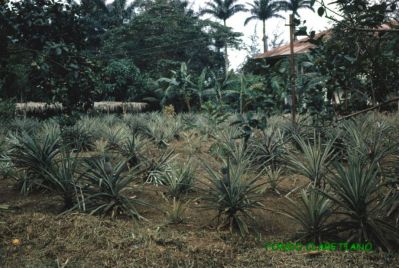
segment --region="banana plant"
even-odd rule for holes
[[[212,90],[210,87],[210,82],[207,76],[208,72],[207,68],[204,68],[199,76],[195,82],[190,81],[191,87],[192,85],[192,90],[198,95],[199,99],[199,109],[202,110],[202,107],[204,102],[204,98],[205,96],[213,94]]]
[[[233,86],[231,85],[237,82],[235,78],[234,77],[234,73],[232,72],[227,73],[227,75],[222,78],[218,78],[214,72],[210,72],[214,82],[212,89],[220,106],[223,107],[224,105],[224,99],[226,94],[225,94],[229,87]]]
[[[168,86],[165,91],[162,99],[161,104],[164,105],[168,98],[173,95],[182,97],[185,103],[188,112],[191,112],[191,102],[193,95],[195,92],[192,86],[191,76],[188,71],[187,64],[184,62],[182,62],[179,71],[172,71],[172,78],[167,78],[163,77],[158,80],[158,82],[167,82]]]
[[[238,138],[243,138],[244,140],[245,148],[247,147],[249,139],[253,133],[254,129],[264,130],[267,126],[267,118],[264,116],[260,117],[255,114],[251,112],[247,112],[249,113],[243,114],[241,113],[237,115],[237,118],[230,124],[231,126],[236,125],[240,128],[242,133],[241,134]]]

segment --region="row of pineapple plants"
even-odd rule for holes
[[[224,116],[208,114],[188,114],[182,115],[153,113],[137,115],[93,117],[85,116],[70,126],[53,121],[41,122],[17,119],[12,123],[6,140],[2,159],[17,170],[14,175],[18,180],[20,189],[25,193],[37,188],[55,193],[63,198],[65,211],[77,209],[94,214],[107,214],[113,216],[124,214],[136,219],[142,219],[139,206],[152,205],[136,196],[137,184],[161,184],[172,206],[168,216],[173,223],[183,221],[181,214],[190,203],[189,194],[194,191],[200,193],[202,208],[214,210],[219,227],[224,227],[245,234],[256,227],[255,211],[267,207],[262,202],[266,188],[282,196],[279,183],[283,177],[288,178],[293,174],[299,174],[309,179],[309,184],[304,188],[293,189],[286,195],[287,205],[284,209],[275,212],[285,215],[299,224],[302,228],[294,238],[305,241],[320,242],[333,239],[361,242],[371,241],[381,248],[391,250],[398,246],[398,215],[399,205],[397,159],[398,147],[395,130],[398,125],[395,119],[379,117],[375,115],[365,116],[353,121],[341,122],[322,131],[306,124],[291,125],[287,120],[275,118],[263,119],[260,114],[256,120],[243,120],[242,116]],[[176,155],[170,145],[175,140],[185,140],[188,152],[187,162],[182,164],[174,160]],[[207,154],[213,157],[197,161],[205,143],[212,143]],[[197,179],[197,162],[207,171],[206,179]],[[219,163],[220,168],[214,169],[212,162]]]

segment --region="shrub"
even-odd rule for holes
[[[288,203],[287,207],[281,213],[300,225],[302,229],[298,233],[300,240],[309,241],[316,243],[320,243],[333,236],[333,231],[328,224],[327,221],[332,213],[331,201],[316,190],[312,189],[308,191],[303,190],[299,200],[293,200],[287,197]]]
[[[303,116],[298,116],[297,122],[294,125],[292,121],[286,122],[282,125],[282,128],[286,134],[290,137],[291,142],[294,147],[295,148],[299,150],[300,146],[295,138],[296,137],[302,137],[303,140],[308,141],[313,139],[315,135],[315,131],[319,136],[321,134],[322,130],[322,129],[312,126],[312,122],[311,118]]]
[[[170,211],[167,212],[167,218],[169,223],[172,224],[179,224],[183,223],[185,219],[184,214],[190,201],[184,202],[175,200],[177,199],[175,198],[173,198],[172,206],[171,207]]]
[[[144,93],[143,89],[145,86],[142,75],[140,74],[140,70],[135,66],[132,60],[128,59],[111,59],[108,64],[104,67],[103,71],[104,79],[103,78],[104,84],[102,91],[100,88],[100,96],[104,99],[114,98],[117,100],[130,100],[135,97],[136,98]]]
[[[88,151],[94,148],[95,135],[94,134],[94,127],[95,121],[91,121],[86,117],[78,121],[76,116],[69,117],[65,116],[59,119],[64,123],[60,124],[61,128],[61,133],[63,144],[71,149],[74,149],[80,151]]]
[[[384,185],[377,177],[378,169],[376,163],[364,163],[362,157],[350,157],[347,168],[341,164],[336,164],[336,173],[328,177],[328,182],[331,187],[331,191],[323,193],[334,202],[338,207],[338,213],[345,218],[336,224],[341,232],[346,233],[350,242],[372,242],[377,246],[387,249],[392,249],[398,245],[399,237],[399,232],[397,228],[393,226],[383,213],[389,207],[389,203],[384,201],[382,197],[384,190]]]
[[[94,158],[86,161],[87,171],[82,174],[82,177],[89,183],[90,187],[85,190],[85,211],[87,211],[91,214],[98,214],[105,215],[109,214],[114,217],[120,214],[124,214],[135,219],[144,219],[140,214],[136,208],[137,205],[147,205],[145,202],[139,199],[134,195],[128,193],[128,190],[131,190],[130,184],[138,178],[139,173],[138,169],[132,170],[127,174],[123,173],[126,167],[126,161],[122,161],[118,163],[113,167],[107,166],[107,162],[102,158],[98,159]]]
[[[194,184],[195,180],[195,169],[192,165],[191,161],[189,161],[181,166],[175,166],[177,165],[171,167],[170,172],[164,172],[162,179],[163,183],[167,188],[167,192],[169,196],[178,199],[184,194],[188,192],[193,189]]]
[[[54,135],[59,136],[61,135],[61,132],[60,127],[58,123],[52,120],[48,120],[43,122],[42,123],[37,131],[36,130],[35,137],[40,140],[44,139],[47,134],[51,132],[53,136]]]
[[[185,142],[185,150],[189,155],[190,157],[195,154],[197,154],[201,152],[201,148],[203,148],[203,143],[206,141],[203,136],[199,135],[197,132],[193,131],[189,131],[182,134]]]
[[[12,175],[13,171],[12,161],[11,160],[8,153],[9,153],[5,140],[1,139],[4,137],[0,136],[0,178],[3,177],[7,177],[11,175]]]
[[[328,168],[335,156],[334,153],[333,146],[334,140],[330,140],[324,147],[322,144],[320,136],[314,138],[313,142],[307,141],[307,142],[299,136],[294,136],[295,141],[299,145],[300,151],[299,153],[294,153],[290,152],[287,156],[288,163],[288,167],[296,173],[304,176],[310,179],[314,186],[320,187],[323,180],[326,176],[328,172]]]
[[[118,150],[122,156],[127,157],[128,161],[130,167],[134,167],[140,163],[141,151],[146,142],[141,136],[136,135],[132,134],[134,135],[130,136],[125,140],[118,146]]]
[[[224,112],[208,111],[198,117],[195,123],[196,128],[200,131],[201,135],[202,135],[208,138],[211,137],[216,137],[216,136],[218,132],[223,130],[226,125],[226,122],[229,116],[229,114]]]
[[[101,139],[95,141],[94,144],[94,151],[100,156],[105,156],[107,153],[108,143],[105,139],[101,138]]]
[[[182,129],[183,125],[182,124],[181,117],[172,118],[168,118],[154,112],[149,120],[146,125],[146,126],[141,128],[141,132],[150,139],[158,146],[161,148],[166,148],[173,139],[177,139],[181,138],[179,134]]]
[[[147,129],[147,122],[148,120],[142,114],[136,115],[127,114],[123,115],[123,120],[126,124],[132,133],[140,134],[144,136],[145,136],[148,130]]]
[[[173,149],[168,151],[164,151],[159,157],[149,160],[147,168],[146,183],[158,185],[160,185],[164,184],[164,183],[163,179],[166,173],[170,173],[171,171],[170,163],[175,157]]]
[[[14,117],[15,116],[16,106],[14,102],[10,100],[4,100],[0,99],[0,123],[4,124],[8,124]],[[0,87],[1,89],[1,85]]]
[[[274,168],[271,166],[270,166],[266,168],[265,172],[267,177],[267,181],[272,191],[274,191],[279,194],[280,194],[277,188],[278,188],[278,186],[281,181],[281,177],[283,170],[282,168]]]
[[[220,175],[207,165],[206,166],[209,176],[208,181],[209,179],[210,184],[202,198],[205,202],[204,208],[218,211],[218,221],[222,216],[222,221],[221,226],[229,226],[231,232],[235,227],[239,230],[241,234],[248,233],[249,229],[246,219],[255,220],[251,213],[251,209],[262,208],[263,206],[260,202],[260,189],[263,184],[259,182],[260,175],[250,178],[246,178],[245,167],[239,164],[235,165],[231,165],[228,160],[226,169],[225,167]]]
[[[260,131],[260,137],[252,139],[250,143],[250,148],[254,153],[254,162],[262,167],[268,165],[275,169],[281,164],[282,158],[286,152],[284,146],[287,142],[284,133],[274,126],[270,128],[265,130]]]
[[[176,115],[175,109],[173,105],[171,103],[170,105],[166,105],[163,109],[163,114],[167,117],[175,117]]]
[[[219,158],[219,157],[226,162],[227,159],[231,159],[233,165],[234,164],[240,163],[247,166],[247,167],[252,165],[252,154],[245,145],[243,141],[238,139],[240,135],[240,130],[236,127],[230,127],[222,131],[219,131],[216,135],[217,141],[210,148],[211,154]]]
[[[129,132],[127,128],[123,125],[114,125],[112,126],[105,126],[101,128],[101,135],[107,142],[107,148],[111,150],[118,150],[121,144],[126,141],[126,140],[129,136]]]
[[[59,155],[59,144],[60,138],[55,132],[49,132],[41,139],[35,139],[25,132],[21,134],[11,134],[8,138],[10,145],[10,150],[9,155],[15,167],[22,170],[26,173],[25,178],[29,181],[23,181],[23,186],[20,190],[26,194],[34,185],[43,185],[43,171],[48,170],[52,167],[54,159]]]
[[[397,142],[391,133],[395,130],[383,121],[376,121],[371,119],[367,119],[361,122],[357,121],[347,121],[342,124],[344,130],[343,137],[347,150],[347,154],[352,155],[352,157],[362,157],[363,161],[376,162],[382,165],[387,156],[393,154],[397,147]]]
[[[40,123],[37,119],[27,118],[16,118],[10,122],[10,126],[9,129],[10,131],[20,133],[25,132],[31,135],[33,135],[34,134],[36,130],[40,128]]]
[[[121,119],[117,116],[114,114],[107,114],[100,117],[100,118],[104,126],[105,125],[111,127],[113,127],[119,125],[121,123]]]
[[[168,135],[171,134],[166,130],[167,126],[161,116],[157,114],[153,114],[154,116],[143,126],[141,126],[140,131],[143,135],[147,137],[155,143],[158,147],[162,148],[166,148],[169,144],[168,144],[172,137]]]
[[[39,184],[43,187],[47,189],[51,192],[62,197],[64,202],[64,210],[71,209],[75,205],[77,198],[76,200],[77,189],[78,187],[76,183],[77,169],[79,161],[77,157],[73,157],[64,153],[60,159],[52,164],[52,166],[48,169],[43,169],[43,183]]]

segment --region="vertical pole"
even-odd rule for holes
[[[290,37],[290,66],[291,72],[290,76],[291,88],[291,99],[292,97],[291,105],[292,121],[294,125],[296,121],[296,84],[295,86],[296,80],[296,70],[295,65],[294,44],[294,33],[295,27],[294,20],[294,16],[292,13],[289,17]]]
[[[263,38],[264,52],[265,54],[268,50],[267,38],[266,31],[266,22],[267,21],[263,20]]]
[[[240,114],[243,114],[243,95],[244,79],[244,75],[242,72],[240,79]]]
[[[225,58],[225,65],[226,71],[225,69],[226,77],[227,77],[229,69],[228,51],[227,44],[227,39],[225,40],[226,44],[225,42],[224,52],[225,56],[224,54]],[[226,20],[224,20],[224,27],[227,27]]]

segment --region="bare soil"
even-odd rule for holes
[[[12,209],[0,212],[0,267],[399,267],[399,254],[372,252],[334,252],[324,251],[314,254],[304,251],[296,252],[268,251],[263,247],[266,242],[292,241],[292,236],[299,227],[283,216],[274,212],[283,207],[286,201],[283,197],[273,192],[266,191],[262,199],[265,209],[255,212],[258,227],[258,231],[243,237],[225,230],[218,229],[215,221],[210,220],[216,216],[214,212],[200,209],[201,204],[196,198],[199,194],[195,192],[186,197],[192,200],[185,214],[185,223],[176,225],[168,224],[165,212],[170,210],[171,203],[167,201],[163,195],[164,190],[161,186],[135,185],[134,190],[139,197],[155,206],[138,209],[148,221],[137,222],[122,217],[114,219],[78,213],[60,214],[62,207],[62,201],[48,193],[33,193],[25,197],[13,188],[14,181],[4,178],[0,183],[0,204],[10,205]],[[306,184],[306,179],[299,177],[287,176],[280,185],[280,191],[285,194],[298,185]],[[174,144],[176,152],[184,153],[184,144]],[[200,167],[197,178],[202,179],[206,175]],[[22,243],[16,246],[12,244],[12,239],[19,239]],[[200,152],[204,158],[210,156]]]

